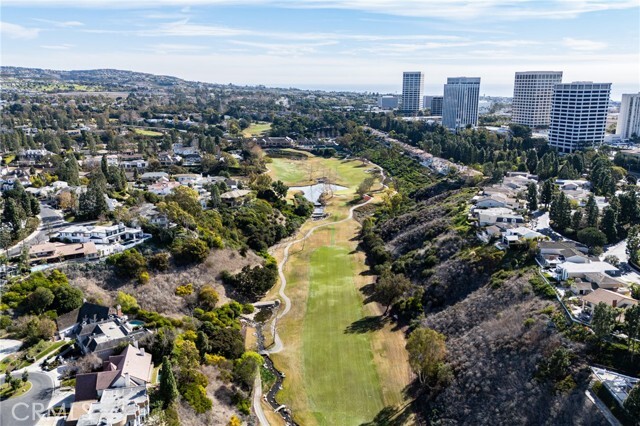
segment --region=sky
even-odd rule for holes
[[[0,8],[0,63],[4,65],[60,69],[83,69],[112,68],[176,76],[181,78],[214,83],[393,93],[401,91],[402,71],[422,71],[425,75],[425,94],[440,95],[447,77],[458,76],[481,77],[481,95],[512,96],[514,71],[546,70],[563,71],[563,82],[580,81],[612,82],[612,100],[618,100],[622,93],[640,93],[640,0],[2,0]]]

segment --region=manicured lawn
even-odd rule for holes
[[[335,158],[326,159],[318,157],[310,157],[306,160],[296,160],[285,158],[274,158],[272,163],[268,163],[268,167],[271,171],[270,174],[273,179],[282,181],[289,186],[297,186],[315,183],[318,178],[326,178],[332,183],[348,187],[354,190],[369,174],[364,172],[372,166],[362,166],[361,162],[356,160],[343,160]]]
[[[21,385],[15,392],[11,390],[11,387],[6,383],[0,386],[0,400],[3,400],[14,397],[18,397],[25,394],[30,390],[32,386],[31,382],[27,381],[28,382],[22,382]]]
[[[384,407],[380,383],[373,357],[369,334],[345,333],[350,325],[364,316],[362,303],[353,279],[354,266],[347,247],[336,245],[318,248],[311,255],[309,298],[303,327],[303,379],[307,387],[309,406],[319,424],[334,425],[357,425],[369,421]]]
[[[264,134],[271,129],[271,123],[265,123],[259,122],[250,124],[248,128],[244,129],[242,133],[244,137],[260,136]]]
[[[360,274],[368,268],[364,263],[364,254],[356,251],[359,225],[354,219],[317,230],[305,243],[297,243],[289,251],[290,257],[285,269],[287,280],[286,294],[292,299],[292,310],[278,322],[278,328],[285,350],[272,356],[277,367],[286,373],[282,391],[278,395],[279,401],[290,406],[297,422],[306,425],[358,425],[369,422],[386,406],[396,406],[403,402],[402,390],[411,379],[406,356],[404,337],[401,331],[393,331],[391,325],[367,329],[358,325],[381,314],[374,304],[363,305],[363,296],[358,289],[372,281],[373,277]],[[364,166],[358,161],[345,161],[338,159],[326,159],[313,156],[306,160],[292,160],[285,158],[275,158],[269,165],[272,178],[282,180],[290,186],[308,184],[310,167],[313,179],[327,175],[332,182],[348,187],[329,200],[327,211],[331,216],[325,222],[334,222],[346,217],[356,188],[361,181],[370,175],[366,171],[371,165]],[[298,238],[319,222],[307,221],[298,234]],[[278,286],[275,286],[264,300],[271,300],[277,297]],[[276,259],[281,259],[281,250],[274,251]]]
[[[163,133],[157,131],[153,131],[149,130],[136,128],[137,129],[133,129],[134,133],[145,136],[154,137],[159,137],[163,136]]]

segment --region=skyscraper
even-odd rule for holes
[[[640,93],[636,94],[623,94],[616,130],[616,135],[619,135],[623,139],[629,139],[634,135],[639,138],[640,134]]]
[[[424,76],[422,72],[417,71],[415,72],[404,72],[403,75],[402,102],[402,111],[411,112],[416,112],[423,108],[422,102],[423,102],[422,94],[423,90]]]
[[[431,100],[430,108],[432,117],[433,116],[442,116],[443,106],[443,96],[433,96]]]
[[[447,79],[447,84],[444,85],[444,95],[442,113],[443,118],[442,122],[444,126],[450,129],[464,128],[468,125],[477,126],[480,79],[479,77],[456,77]]]
[[[553,91],[549,132],[549,144],[562,153],[569,153],[601,144],[604,139],[611,83],[574,82],[556,85]]]
[[[527,72],[516,72],[515,76],[514,91],[512,109],[513,112],[512,117],[512,122],[532,127],[537,127],[548,126],[550,122],[551,102],[554,85],[562,83],[562,72],[550,71],[529,71]]]

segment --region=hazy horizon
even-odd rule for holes
[[[498,0],[483,4],[470,0],[399,1],[365,0],[235,0],[94,0],[86,3],[69,0],[4,0],[1,7],[2,63],[17,66],[57,69],[82,69],[111,68],[170,75],[185,79],[215,83],[383,92],[400,91],[403,70],[422,70],[425,74],[425,94],[441,94],[447,76],[478,76],[482,78],[481,93],[496,96],[512,96],[514,72],[532,70],[563,70],[563,81],[612,82],[612,100],[620,99],[621,93],[640,93],[640,34],[638,26],[640,3],[636,0],[553,0],[542,2],[531,0]]]

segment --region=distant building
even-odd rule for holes
[[[464,128],[469,125],[476,126],[478,119],[478,110],[480,79],[479,77],[456,77],[447,79],[447,84],[444,85],[444,93],[442,117],[443,126],[452,129]]]
[[[616,135],[619,135],[623,140],[630,139],[634,135],[640,138],[640,93],[636,94],[623,94],[616,130]]]
[[[443,112],[443,96],[432,96],[431,98],[430,107],[431,115],[434,116],[442,116]]]
[[[416,71],[414,72],[404,72],[403,75],[402,102],[402,111],[411,112],[417,112],[423,108],[423,101],[422,96],[424,80],[424,76],[422,72]]]
[[[515,72],[514,93],[512,107],[512,122],[532,127],[541,127],[550,125],[551,103],[554,86],[562,82],[562,71],[530,71],[526,72]]]
[[[390,95],[383,95],[378,98],[378,107],[384,110],[390,110],[398,108],[399,104],[399,98],[398,96]]]
[[[557,148],[560,153],[570,153],[599,145],[604,141],[605,129],[609,104],[609,97],[612,83],[574,82],[556,85],[553,92],[549,133],[549,145]]]

